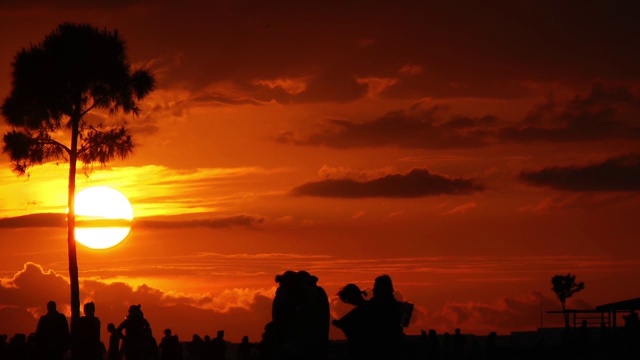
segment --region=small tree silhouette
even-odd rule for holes
[[[565,327],[569,328],[570,326],[569,315],[566,310],[566,300],[571,297],[576,293],[584,289],[584,282],[576,283],[576,276],[569,273],[565,275],[557,275],[553,276],[551,280],[552,285],[552,290],[556,295],[561,304],[564,318],[565,322]]]
[[[115,158],[125,158],[133,152],[134,142],[125,125],[115,126],[105,126],[87,123],[84,116],[92,111],[100,110],[113,115],[121,112],[139,114],[138,102],[149,94],[155,87],[155,80],[151,73],[143,69],[133,71],[126,55],[124,43],[117,31],[100,30],[87,24],[63,23],[51,32],[41,43],[24,48],[15,55],[12,65],[12,90],[1,106],[2,115],[11,128],[3,137],[4,145],[2,151],[8,154],[13,164],[13,171],[23,176],[31,166],[54,161],[69,161],[67,233],[71,298],[72,334],[80,316],[80,302],[78,272],[75,237],[75,218],[74,203],[77,160],[88,166],[95,162],[103,164]],[[70,141],[66,144],[60,141],[60,133],[64,133]]]

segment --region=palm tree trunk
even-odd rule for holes
[[[70,165],[68,183],[68,205],[67,228],[68,254],[69,268],[71,299],[71,331],[73,336],[75,329],[75,325],[80,317],[80,302],[79,279],[75,235],[75,212],[74,205],[75,189],[77,166],[77,154],[79,126],[79,119],[71,119],[72,133],[71,144],[69,158]]]
[[[564,319],[565,323],[565,328],[569,328],[570,326],[569,315],[566,310],[566,307],[565,302],[561,302],[563,314]]]

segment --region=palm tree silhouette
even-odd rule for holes
[[[581,292],[584,288],[584,282],[576,282],[576,276],[569,273],[565,275],[558,274],[553,276],[551,280],[552,285],[552,290],[556,295],[561,304],[566,328],[570,328],[570,323],[569,314],[566,309],[566,303],[567,299],[571,297],[576,293]]]
[[[89,172],[92,163],[104,164],[115,158],[125,158],[131,154],[135,144],[125,124],[113,126],[91,125],[85,119],[85,115],[94,110],[108,112],[111,116],[118,113],[139,115],[138,103],[155,88],[155,78],[148,70],[140,69],[133,71],[126,55],[124,43],[117,31],[101,30],[87,24],[63,23],[46,36],[41,43],[24,48],[15,55],[12,65],[12,90],[2,104],[1,112],[11,129],[4,136],[3,152],[8,154],[12,162],[14,172],[20,175],[26,174],[31,166],[54,161],[69,161],[67,233],[71,296],[72,328],[80,316],[80,300],[75,235],[75,218],[74,203],[77,161],[81,161]],[[54,139],[53,135],[60,131],[70,131],[70,142],[66,144]]]

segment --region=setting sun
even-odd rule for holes
[[[115,189],[103,186],[98,186],[85,189],[77,193],[75,199],[75,208],[77,220],[77,225],[75,231],[76,241],[92,249],[105,249],[116,245],[126,238],[130,231],[130,223],[133,218],[133,210],[131,205],[127,198],[121,193]]]

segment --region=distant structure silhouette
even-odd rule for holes
[[[591,351],[591,330],[589,329],[587,320],[582,320],[581,325],[578,329],[577,338],[577,344],[579,351],[580,357],[585,358],[589,357],[590,349]]]
[[[100,340],[101,324],[99,319],[95,315],[95,305],[92,301],[83,305],[83,309],[84,315],[78,319],[76,332],[74,332],[73,340],[75,343],[72,354],[72,360],[102,360],[103,356],[103,345]]]
[[[398,354],[402,352],[402,347],[404,335],[401,324],[402,314],[401,304],[394,298],[394,290],[391,277],[385,274],[377,277],[374,282],[373,292],[373,296],[369,303],[371,307],[372,321],[372,349],[380,358],[391,359],[397,358]]]
[[[36,339],[39,357],[46,360],[59,360],[63,359],[65,352],[69,349],[70,343],[70,333],[67,319],[64,314],[57,311],[57,304],[53,301],[47,302],[47,313],[39,319],[36,330]]]
[[[356,284],[350,283],[342,288],[338,293],[338,297],[345,303],[355,307],[342,317],[332,321],[333,325],[342,330],[348,342],[348,358],[352,360],[357,359],[370,359],[374,354],[370,352],[370,343],[372,339],[371,328],[371,317],[370,308],[368,302],[365,298],[366,292],[361,290]]]
[[[640,359],[640,321],[637,312],[633,309],[629,314],[623,317],[624,321],[624,339],[626,350],[630,357],[634,359]]]
[[[126,360],[146,360],[148,346],[148,342],[146,338],[149,334],[150,324],[145,318],[141,309],[141,305],[132,305],[129,307],[128,314],[125,319],[115,330],[121,334],[124,329],[123,344],[124,355]]]
[[[328,298],[323,288],[317,285],[318,278],[305,271],[294,272],[290,270],[280,275],[276,275],[275,281],[279,284],[272,306],[272,321],[266,325],[261,344],[261,357],[271,359],[324,359],[327,353],[330,316]]]
[[[484,355],[484,360],[497,360],[501,359],[500,355],[498,351],[497,336],[497,332],[490,332],[485,340]]]

